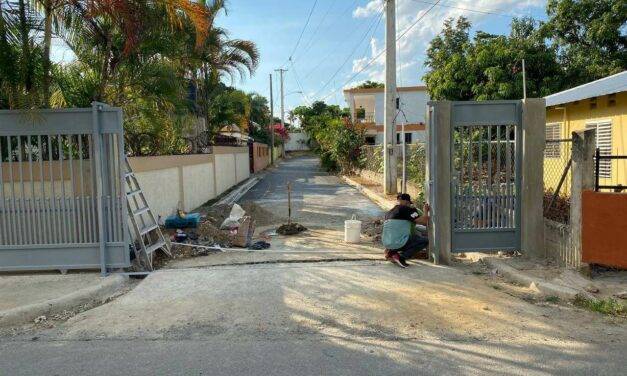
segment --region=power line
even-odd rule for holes
[[[304,79],[308,79],[324,62],[328,61],[328,59],[335,51],[339,49],[339,47],[343,46],[349,38],[338,38],[336,48],[333,49],[328,53],[321,59],[319,61],[314,67],[305,74]],[[352,4],[341,13],[339,15],[337,19],[343,19],[343,16],[349,11],[357,4],[358,0],[354,0]],[[366,25],[366,23],[363,24]]]
[[[373,26],[377,28],[383,16],[383,6],[380,11],[379,17],[375,18],[373,22],[366,32],[362,38],[355,46],[355,47],[340,66],[331,77],[326,81],[325,85],[312,96],[315,97],[327,87],[333,80],[341,70],[347,63],[370,33],[371,30],[373,30]]]
[[[439,7],[443,7],[471,12],[484,14],[491,15],[502,16],[500,17],[516,18],[516,16],[511,14],[503,13],[496,12],[492,10],[483,10],[475,8],[466,8],[457,6],[441,4],[436,3]],[[411,0],[418,3],[434,5],[435,3],[421,0]]]
[[[318,2],[318,0],[315,0],[313,5],[310,11],[305,24],[302,30],[295,46],[293,50],[288,59],[289,60],[291,60],[298,47],[299,46],[305,31],[311,19],[311,17],[315,9]]]
[[[417,20],[408,27],[397,37],[396,42],[397,42],[401,39],[414,27],[432,10],[443,0],[437,0],[435,4],[434,2],[422,15],[417,18]],[[351,83],[355,78],[369,67],[382,55],[386,52],[385,46],[380,53],[375,56],[365,65],[357,72],[350,77],[348,81],[346,81],[342,87],[344,87]],[[325,100],[333,94],[333,91],[326,96],[322,98],[323,102]]]
[[[300,54],[301,57],[306,55],[314,44],[316,40],[316,35],[320,29],[327,17],[328,16],[335,5],[337,0],[332,0],[331,4],[327,10],[314,30],[312,34],[312,36],[310,40],[305,46],[301,55]],[[298,59],[292,59],[292,61],[296,61]]]
[[[311,104],[307,96],[305,95],[304,90],[301,84],[297,73],[296,68],[293,62],[294,61],[291,61],[292,71],[293,71],[295,80],[300,91],[301,96],[305,101],[307,105],[311,105]]]

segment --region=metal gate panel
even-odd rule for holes
[[[76,109],[25,111],[0,111],[0,271],[60,269],[101,269],[125,267],[129,265],[128,239],[122,163],[124,156],[122,114],[120,109],[96,103],[90,109]]]
[[[451,109],[451,232],[451,252],[463,252],[487,250],[520,250],[520,190],[521,182],[520,173],[522,130],[521,103],[517,101],[492,101],[488,102],[453,102]]]

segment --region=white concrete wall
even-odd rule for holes
[[[237,179],[235,173],[236,164],[235,162],[235,158],[233,154],[215,154],[215,159],[216,169],[215,167],[217,194],[219,195],[223,193],[231,187],[237,184]]]
[[[154,214],[163,217],[173,214],[179,208],[188,211],[192,211],[207,202],[217,197],[235,185],[249,178],[250,174],[248,147],[232,147],[224,148],[214,147],[216,154],[206,155],[162,156],[152,157],[129,158],[132,168]]]
[[[236,174],[237,184],[249,178],[250,176],[250,161],[248,153],[239,153],[235,154],[236,158]]]
[[[289,132],[289,139],[286,145],[286,151],[300,151],[309,150],[308,141],[309,141],[309,137],[306,133],[302,132]]]
[[[426,123],[426,108],[427,102],[430,100],[427,91],[412,91],[408,92],[402,91],[399,94],[401,103],[401,107],[406,115],[408,124]],[[375,97],[375,118],[376,124],[381,125],[384,123],[384,93],[372,93]],[[401,118],[399,117],[396,123],[400,124]]]

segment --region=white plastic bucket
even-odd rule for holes
[[[352,220],[345,220],[345,243],[359,243],[360,241],[361,230],[362,226],[362,222],[356,219],[356,215],[353,215]]]

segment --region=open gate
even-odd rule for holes
[[[545,103],[543,99],[526,99],[528,100],[466,102],[436,101],[429,103],[427,124],[428,140],[426,186],[428,200],[432,208],[430,235],[432,258],[446,264],[451,253],[476,251],[519,250],[525,252],[543,253],[542,199],[543,160],[545,117]]]

